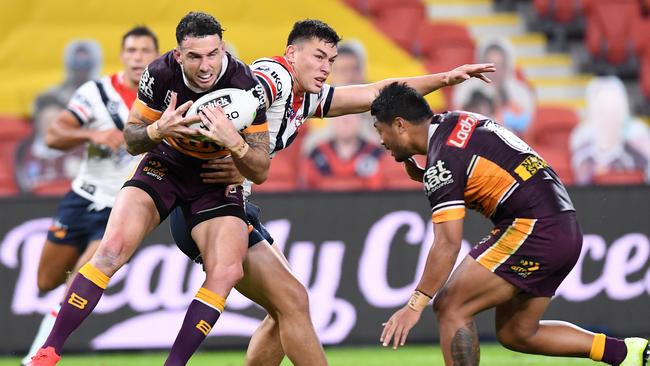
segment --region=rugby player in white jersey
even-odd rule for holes
[[[326,24],[315,19],[296,22],[288,38],[285,56],[259,59],[250,66],[266,92],[268,109],[266,113],[269,126],[270,142],[269,151],[272,156],[290,145],[296,137],[300,126],[311,117],[329,117],[368,111],[372,102],[382,88],[394,81],[404,82],[425,95],[443,87],[457,84],[473,76],[490,82],[482,73],[495,71],[492,64],[465,65],[448,72],[408,78],[387,79],[371,84],[335,87],[325,84],[337,55],[337,45],[340,39],[336,32]],[[235,288],[243,294],[263,306],[269,313],[251,339],[247,354],[246,365],[279,365],[286,352],[293,361],[292,353],[299,353],[311,359],[310,365],[327,364],[309,317],[308,297],[305,288],[290,272],[282,253],[270,244],[272,239],[261,224],[257,207],[247,202],[247,217],[255,228],[249,239],[249,249],[245,263],[244,277]],[[232,162],[226,159],[209,161],[205,166],[215,171],[202,174],[206,183],[242,183],[243,179]],[[200,256],[184,222],[182,213],[177,210],[171,214],[172,233],[178,246],[193,260],[200,261]]]
[[[122,130],[127,120],[130,109],[136,97],[139,80],[147,65],[158,56],[158,41],[156,35],[145,26],[136,26],[122,36],[120,59],[123,69],[117,73],[105,76],[96,81],[89,81],[79,87],[71,99],[66,110],[62,111],[49,126],[45,138],[50,147],[66,150],[86,143],[86,150],[80,170],[72,183],[71,189],[60,202],[53,224],[49,229],[40,260],[37,277],[39,291],[49,291],[64,283],[69,273],[75,272],[91,258],[103,236],[111,208],[122,185],[137,163],[138,158],[126,153]],[[22,360],[22,364],[27,364],[45,340],[53,325],[60,306],[56,305],[44,318],[27,356]]]

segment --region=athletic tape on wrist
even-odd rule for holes
[[[246,142],[244,139],[241,144],[236,148],[230,151],[235,158],[241,159],[248,151],[250,147]]]
[[[418,312],[422,312],[426,307],[431,299],[429,296],[417,290],[415,290],[408,302],[408,306],[413,310]]]

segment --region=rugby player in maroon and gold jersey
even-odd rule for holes
[[[431,206],[435,237],[419,283],[408,303],[394,314],[385,324],[380,340],[386,347],[392,342],[394,348],[404,345],[409,332],[434,295],[433,309],[439,321],[441,347],[446,365],[479,365],[479,342],[473,316],[492,307],[496,309],[496,332],[498,340],[506,347],[514,351],[552,356],[587,357],[613,365],[643,366],[648,356],[648,340],[640,338],[617,339],[590,332],[565,322],[540,320],[557,288],[576,263],[582,248],[582,232],[568,193],[553,169],[528,145],[502,126],[482,115],[460,111],[433,114],[423,97],[407,85],[394,83],[382,90],[370,108],[382,143],[398,162],[405,162],[410,178],[422,182]],[[452,273],[460,249],[466,208],[474,209],[490,219],[495,227],[488,236],[476,245]],[[414,155],[427,155],[426,167],[422,169],[410,158]]]
[[[206,107],[196,115],[183,116],[196,99],[218,89],[231,88],[260,92],[256,78],[247,65],[225,52],[220,23],[211,15],[203,13],[188,13],[179,23],[176,29],[177,48],[154,60],[145,71],[140,80],[138,95],[124,130],[128,151],[133,154],[147,153],[120,192],[110,215],[105,233],[95,254],[74,278],[49,337],[32,361],[32,365],[54,365],[58,362],[64,342],[93,310],[107,286],[110,278],[129,259],[144,237],[160,224],[174,208],[181,207],[203,259],[206,278],[189,307],[182,325],[165,364],[169,366],[185,365],[212,328],[223,311],[228,294],[243,275],[243,262],[247,251],[249,225],[244,209],[242,189],[202,182],[200,174],[206,159],[230,155],[241,174],[256,183],[264,182],[269,167],[268,132],[263,99],[259,99],[259,108],[253,123],[240,134],[219,107]],[[193,139],[199,133],[187,125],[201,121],[209,130],[202,133],[215,142],[203,142]]]

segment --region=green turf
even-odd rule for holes
[[[375,347],[341,347],[325,349],[329,361],[332,366],[374,366],[397,365],[401,366],[436,365],[442,365],[442,357],[438,347],[410,345],[397,351]],[[520,354],[509,351],[497,345],[483,345],[481,349],[481,365],[490,366],[552,365],[557,366],[595,365],[592,361],[579,359],[565,358],[553,358]],[[91,355],[67,355],[57,366],[140,366],[159,365],[163,364],[166,353],[110,353]],[[207,351],[199,353],[192,358],[188,365],[193,366],[236,366],[243,365],[244,351]],[[19,366],[19,358],[0,357],[0,366]],[[292,363],[285,359],[282,366],[288,366]]]

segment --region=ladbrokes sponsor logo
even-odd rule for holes
[[[446,145],[461,148],[465,148],[478,122],[477,118],[471,115],[465,114],[461,114],[457,123],[454,129],[448,138]]]
[[[162,165],[163,164],[156,160],[149,160],[146,166],[142,168],[143,173],[152,177],[160,181],[161,181],[166,174],[167,168]]]
[[[423,182],[425,191],[428,195],[432,193],[443,186],[450,184],[454,182],[451,171],[445,167],[445,162],[439,159],[434,165],[428,168],[425,172]]]

